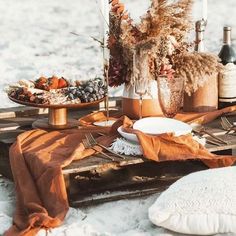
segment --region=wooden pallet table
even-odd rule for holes
[[[94,155],[83,160],[73,162],[68,166],[63,169],[63,173],[71,206],[83,206],[106,202],[115,200],[146,196],[155,193],[160,193],[171,184],[183,176],[196,171],[207,169],[208,168],[199,161],[184,161],[186,162],[177,161],[157,163],[149,161],[141,157],[135,157],[127,156],[126,160],[121,160],[115,163],[111,161],[102,158],[98,155]],[[7,109],[0,111],[0,173],[6,177],[11,178],[11,173],[8,155],[9,147],[14,141],[18,134],[26,130],[31,129],[31,125],[37,118],[47,116],[47,110],[22,107],[21,108]],[[213,133],[228,142],[228,144],[219,146],[211,145],[207,145],[208,150],[212,152],[232,154],[232,150],[236,148],[236,135],[225,135],[223,130],[220,127],[219,119],[205,126]],[[78,111],[74,110],[69,113],[70,117],[75,118],[81,117],[99,107],[96,107],[91,109]],[[231,116],[229,119],[236,120],[236,116]]]

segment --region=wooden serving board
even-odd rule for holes
[[[118,162],[114,162],[102,158],[97,154],[80,161],[75,161],[63,169],[63,173],[71,206],[75,207],[101,203],[109,201],[139,197],[161,192],[178,179],[187,174],[197,171],[208,168],[198,161],[186,161],[184,162],[178,161],[158,163],[152,162],[137,156],[127,156],[126,160],[121,160],[117,158]],[[8,154],[9,148],[19,134],[27,130],[31,129],[32,122],[36,119],[47,116],[47,110],[27,108],[28,107],[20,107],[22,108],[6,109],[0,110],[0,173],[8,178],[12,178]],[[228,145],[214,146],[216,145],[207,145],[208,150],[212,152],[232,154],[232,150],[236,148],[236,135],[224,135],[225,132],[221,129],[219,119],[207,125],[207,129],[228,142]],[[69,116],[77,119],[93,111],[93,109],[71,110]],[[229,119],[236,121],[236,116],[232,116]]]

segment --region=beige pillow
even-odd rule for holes
[[[236,167],[226,167],[228,168],[214,169],[197,172],[184,177],[179,180],[172,185],[164,192],[160,196],[156,201],[149,209],[149,219],[156,225],[179,233],[199,235],[211,235],[219,233],[236,233]]]

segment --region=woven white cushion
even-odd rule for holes
[[[226,167],[228,168],[213,169],[194,173],[182,178],[169,187],[166,191],[161,194],[156,201],[149,209],[149,219],[156,225],[179,233],[199,235],[210,235],[220,233],[236,233],[236,167]]]

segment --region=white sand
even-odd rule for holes
[[[71,34],[71,31],[86,35],[91,35],[99,38],[99,13],[96,6],[96,1],[70,0],[0,0],[0,71],[1,76],[0,83],[1,90],[8,84],[23,78],[28,79],[34,79],[41,75],[64,75],[70,78],[86,78],[101,75],[102,57],[101,51],[97,43],[87,37],[77,37]],[[63,226],[57,229],[53,229],[49,235],[58,236],[72,236],[76,235],[83,236],[113,236],[117,235],[132,236],[177,235],[155,227],[149,222],[147,214],[148,207],[152,204],[157,196],[154,195],[145,199],[113,202],[83,210],[70,209]],[[236,4],[235,0],[209,0],[209,16],[206,40],[206,44],[209,51],[218,52],[221,45],[223,24],[229,24],[234,27],[233,38],[236,39],[236,17],[235,10]],[[1,177],[0,182],[0,235],[11,225],[14,206],[14,185]],[[143,13],[148,4],[148,0],[125,0],[127,6],[135,17]],[[16,106],[9,102],[4,92],[0,92],[0,107]],[[196,0],[194,20],[201,16],[200,11],[199,0]],[[45,231],[40,231],[39,236],[45,235]]]

